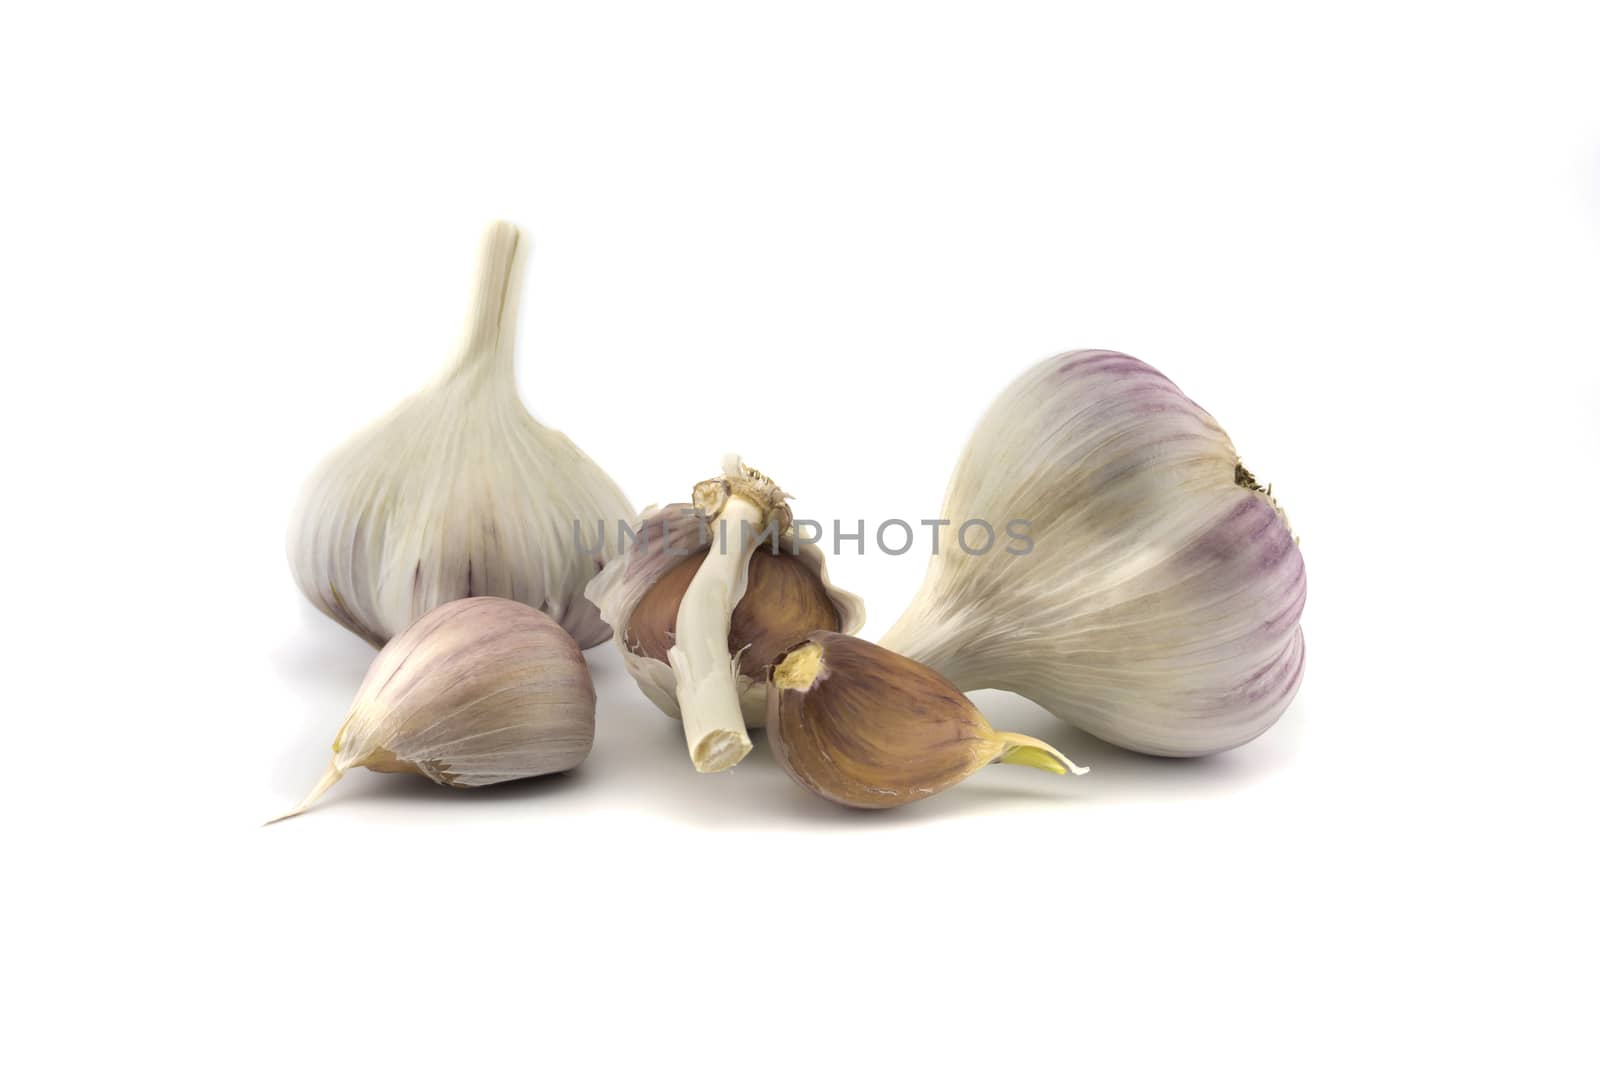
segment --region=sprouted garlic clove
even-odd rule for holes
[[[769,688],[768,733],[774,756],[796,782],[834,803],[863,808],[886,808],[916,801],[952,787],[986,765],[998,762],[1077,776],[1088,771],[1045,742],[1016,733],[996,731],[958,688],[926,666],[866,641],[837,633],[815,632],[775,664]]]

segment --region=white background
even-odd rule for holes
[[[1600,76],[1590,4],[604,4],[354,8],[283,5],[19,5],[0,19],[0,342],[8,552],[5,962],[7,1043],[26,1061],[145,1051],[173,1060],[1265,1061],[1595,1060],[1595,462],[1600,455]],[[998,725],[1036,733],[1095,767],[1076,781],[997,766],[943,796],[879,816],[834,809],[791,785],[763,749],[722,777],[696,776],[675,727],[638,695],[609,646],[589,653],[602,702],[594,755],[569,777],[461,795],[414,780],[353,773],[309,816],[260,830],[314,780],[372,651],[299,600],[282,557],[287,510],[317,458],[435,373],[456,340],[480,225],[516,220],[533,239],[519,344],[520,390],[537,417],[569,433],[642,504],[680,499],[732,449],[777,476],[811,518],[933,517],[958,450],[990,397],[1033,361],[1073,347],[1112,346],[1151,361],[1214,413],[1293,518],[1309,567],[1307,680],[1287,717],[1256,744],[1208,761],[1160,762],[1110,750],[1012,695],[977,696]],[[873,637],[911,600],[925,558],[837,557],[836,580],[866,597]]]

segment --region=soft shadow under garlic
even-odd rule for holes
[[[464,807],[491,807],[535,802],[550,803],[561,797],[581,793],[586,766],[468,789],[440,787],[426,777],[409,773],[374,773],[365,779],[350,777],[316,803],[317,811],[336,808],[346,803],[358,806],[364,803],[403,803],[408,818],[422,809],[446,808],[458,810]]]

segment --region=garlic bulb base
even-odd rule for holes
[[[1293,535],[1293,529],[1287,515],[1273,493],[1273,484],[1270,482],[1263,487],[1242,461],[1235,460],[1234,481],[1237,486],[1253,491],[1264,497],[1273,506],[1286,529]],[[1299,543],[1299,536],[1293,536],[1295,544]]]
[[[791,497],[769,477],[744,463],[736,453],[723,456],[723,476],[698,483],[691,493],[692,504],[708,518],[716,519],[733,497],[743,498],[763,516],[763,526],[770,519],[780,533],[792,525],[792,515],[784,502]]]

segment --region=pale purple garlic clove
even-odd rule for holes
[[[373,662],[333,743],[334,755],[326,773],[301,803],[276,821],[302,813],[351,768],[413,773],[450,787],[471,788],[573,769],[585,759],[593,744],[596,695],[584,657],[573,638],[551,618],[526,605],[492,596],[455,600],[428,613],[387,644]]]

